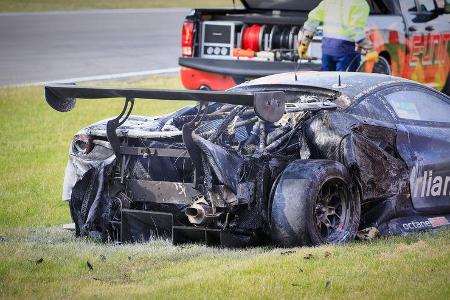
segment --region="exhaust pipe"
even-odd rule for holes
[[[199,204],[201,203],[194,203],[194,204],[187,208],[186,209],[185,213],[188,218],[189,222],[193,224],[200,225],[206,222],[212,215],[212,209],[210,206]]]

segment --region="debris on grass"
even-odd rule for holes
[[[380,237],[380,233],[378,229],[375,227],[371,227],[358,231],[356,237],[360,240],[372,240],[376,238]]]
[[[89,261],[89,259],[86,264],[87,264],[87,268],[88,267],[90,271],[93,271],[93,266]]]
[[[38,258],[40,259],[35,260],[36,265],[37,264],[41,264],[44,260],[43,258]]]

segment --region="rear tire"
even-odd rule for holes
[[[270,218],[271,224],[271,238],[276,245],[286,247],[310,245],[317,245],[327,243],[333,244],[346,242],[354,239],[359,225],[360,213],[360,199],[357,189],[353,189],[350,177],[345,167],[338,162],[326,160],[297,160],[288,165],[281,175],[273,193]]]

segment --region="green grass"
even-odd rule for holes
[[[200,0],[132,0],[128,1],[118,0],[0,0],[0,12],[28,12],[51,11],[74,10],[97,9],[116,9],[139,8],[159,8],[182,7],[192,8],[223,7],[232,7],[232,0],[216,0],[212,1]],[[237,8],[241,2],[236,1]]]
[[[135,245],[117,246],[73,238],[72,233],[64,231],[57,225],[69,222],[68,208],[61,200],[61,186],[71,138],[78,129],[98,120],[117,114],[121,108],[122,101],[78,101],[76,109],[69,113],[59,113],[48,107],[44,100],[42,87],[24,87],[20,88],[0,88],[0,298],[10,299],[47,298],[209,298],[293,299],[314,298],[357,298],[450,299],[450,231],[404,237],[397,237],[369,242],[356,242],[343,246],[326,246],[314,248],[295,248],[291,254],[282,249],[263,247],[244,250],[221,249],[195,245],[175,247],[164,241]],[[167,88],[182,88],[177,77],[153,77],[142,81],[108,83],[117,86],[133,86]],[[169,112],[186,104],[182,102],[138,102],[134,113],[151,115]],[[87,266],[87,260],[94,266],[91,272]],[[35,263],[42,258],[42,263]]]
[[[325,246],[314,248],[296,248],[287,253],[284,249],[268,248],[256,248],[244,250],[222,249],[193,245],[175,247],[164,241],[135,245],[116,246],[97,244],[83,240],[76,240],[69,234],[53,228],[37,228],[33,230],[9,232],[6,241],[0,243],[0,295],[6,298],[59,298],[94,298],[117,299],[129,298],[212,299],[335,299],[339,298],[398,299],[450,299],[450,255],[449,250],[450,230],[433,235],[419,235],[403,238],[399,237],[368,242],[353,243],[345,246]],[[92,271],[87,266],[87,260],[93,267]],[[41,259],[43,263],[35,263]]]

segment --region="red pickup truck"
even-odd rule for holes
[[[297,0],[275,1],[241,0],[244,7],[240,9],[195,9],[186,17],[182,30],[182,53],[179,61],[181,78],[184,86],[189,89],[202,89],[223,90],[247,80],[272,74],[291,71],[320,70],[321,60],[321,33],[319,28],[310,49],[310,56],[318,59],[298,63],[296,53],[298,35],[311,9],[318,5],[319,0]],[[371,10],[367,32],[383,60],[377,66],[362,66],[366,71],[387,73],[397,76],[412,79],[449,94],[450,43],[450,0],[368,0]]]

